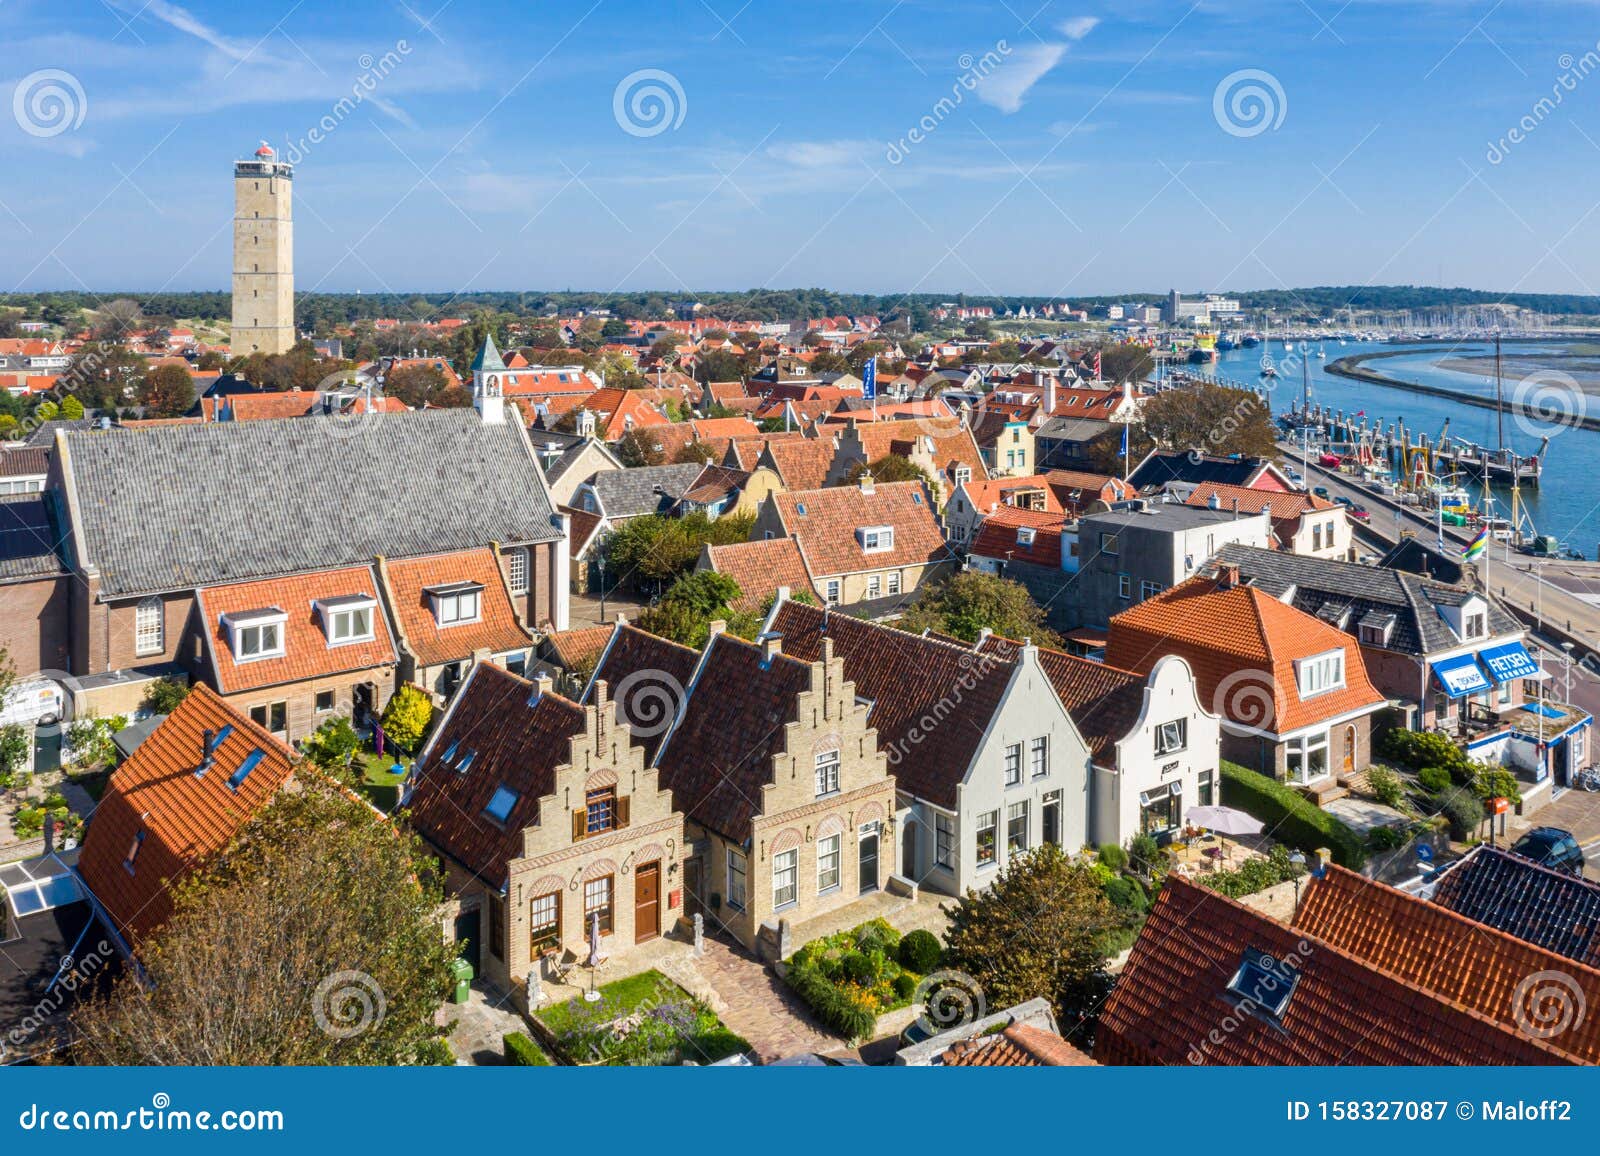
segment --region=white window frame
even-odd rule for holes
[[[882,596],[882,575],[875,573],[867,576],[866,585],[866,598],[870,599],[874,599]]]
[[[1006,854],[1008,859],[1014,854],[1026,853],[1030,847],[1031,829],[1031,816],[1029,800],[1023,799],[1008,805],[1006,817]],[[1015,838],[1015,826],[1019,819],[1021,823],[1020,839]]]
[[[977,816],[975,826],[975,836],[976,866],[980,868],[991,867],[998,863],[999,853],[999,811],[996,809],[981,813]],[[992,836],[987,860],[984,856],[983,837],[986,831]]]
[[[887,572],[886,591],[887,594],[892,596],[902,594],[902,577],[900,571],[895,570]]]
[[[375,617],[376,603],[370,602],[326,609],[327,636],[329,645],[334,646],[370,641],[375,637]],[[357,615],[365,615],[365,632],[358,632],[350,627]]]
[[[1157,725],[1155,729],[1155,754],[1159,757],[1179,753],[1187,748],[1187,718],[1178,718]]]
[[[1132,595],[1132,578],[1130,574],[1123,573],[1118,575],[1118,597],[1125,600],[1131,599]]]
[[[1299,696],[1304,699],[1345,687],[1345,656],[1343,648],[1304,658],[1296,661],[1296,677]]]
[[[1141,581],[1140,586],[1140,597],[1141,601],[1155,596],[1161,593],[1163,589],[1162,583],[1146,579]]]
[[[825,601],[830,605],[839,605],[841,601],[841,581],[836,578],[826,580],[824,588],[825,592]]]
[[[525,595],[529,589],[530,558],[527,549],[518,548],[509,552],[507,556],[507,580],[510,593],[514,595]]]
[[[840,793],[840,774],[842,758],[840,749],[832,750],[817,752],[814,757],[814,775],[815,797],[820,798]]]
[[[1003,781],[1005,786],[1009,787],[1019,785],[1023,780],[1023,745],[1020,741],[1006,746],[1003,758]]]
[[[164,603],[159,597],[151,596],[138,603],[135,612],[135,653],[140,657],[164,652]]]
[[[842,834],[837,834],[817,840],[817,891],[820,896],[840,888],[842,881]]]
[[[888,552],[894,550],[894,526],[869,526],[860,528],[858,534],[863,552],[868,554]]]
[[[954,817],[935,812],[934,819],[935,842],[934,851],[934,866],[953,871],[957,856],[957,836],[956,823]]]
[[[798,847],[774,855],[772,872],[773,906],[775,911],[785,909],[798,903]]]
[[[1285,741],[1285,776],[1291,784],[1304,785],[1321,780],[1331,774],[1330,749],[1330,730],[1298,735]],[[1314,775],[1308,774],[1307,769],[1313,755],[1320,751],[1323,757],[1323,771]]]
[[[475,589],[431,594],[437,626],[441,628],[480,622],[482,618],[482,589]],[[463,613],[463,608],[470,599],[470,614]]]
[[[748,864],[745,856],[740,852],[730,847],[727,851],[726,866],[726,877],[727,903],[731,909],[742,912],[746,908],[748,891]]]
[[[287,614],[279,610],[266,610],[234,615],[223,615],[222,622],[228,633],[230,646],[236,663],[241,663],[281,657],[286,653],[286,636]]]

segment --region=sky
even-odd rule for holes
[[[812,0],[576,0],[562,5],[457,0],[253,0],[4,0],[0,128],[0,290],[225,290],[231,269],[231,163],[266,141],[293,162],[298,291],[694,290],[816,286],[850,292],[1073,296],[1355,284],[1441,284],[1499,291],[1600,293],[1600,5],[1486,0],[1203,0],[1193,3],[1002,0]]]

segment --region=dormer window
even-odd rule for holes
[[[1344,651],[1337,650],[1328,653],[1299,660],[1296,664],[1299,693],[1302,699],[1343,687],[1345,683],[1344,672]]]
[[[315,604],[330,647],[371,640],[374,636],[374,615],[376,603],[364,594],[318,600]]]
[[[892,526],[861,527],[856,533],[865,553],[889,552],[894,548],[894,530]]]
[[[429,597],[436,622],[440,628],[481,621],[481,597],[484,586],[474,582],[458,582],[425,588],[425,592]]]
[[[1486,634],[1486,615],[1482,610],[1471,613],[1465,614],[1463,620],[1463,637],[1469,639],[1480,638]]]
[[[230,645],[236,661],[242,662],[284,655],[284,627],[287,621],[287,613],[277,608],[263,609],[223,615],[222,622],[228,632]]]
[[[1017,546],[1025,548],[1031,548],[1034,544],[1036,532],[1035,528],[1031,527],[1019,527],[1017,530],[1016,540]]]

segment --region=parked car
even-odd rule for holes
[[[1350,509],[1353,505],[1352,500],[1348,497],[1342,494],[1333,497],[1332,500],[1337,504]]]
[[[1563,829],[1551,827],[1538,827],[1529,831],[1516,841],[1511,848],[1512,852],[1559,871],[1582,876],[1585,862],[1582,849],[1572,832]]]
[[[1327,500],[1331,499],[1328,489],[1323,486],[1318,486],[1313,489],[1314,496]]]
[[[1361,506],[1352,506],[1347,510],[1348,516],[1362,522],[1370,522],[1370,515],[1366,508]]]

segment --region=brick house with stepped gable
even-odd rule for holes
[[[537,965],[558,968],[587,958],[591,921],[600,919],[601,954],[611,961],[669,931],[682,913],[684,822],[626,724],[614,720],[603,681],[594,687],[594,703],[583,707],[555,693],[548,677],[531,683],[488,662],[475,663],[413,769],[405,791],[413,826],[444,858],[448,902],[442,916],[444,935],[469,942],[478,974],[515,992]]]

